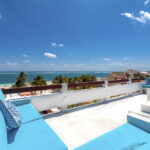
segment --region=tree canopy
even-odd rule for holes
[[[96,81],[96,76],[94,75],[86,75],[82,74],[84,75],[78,76],[71,78],[64,76],[64,77],[60,75],[55,77],[53,80],[53,83],[57,84],[66,83],[72,83],[87,82]]]
[[[23,72],[22,71],[16,79],[16,81],[14,85],[12,86],[15,87],[25,87],[26,85],[27,77],[25,73]]]
[[[47,82],[46,81],[42,76],[38,75],[39,76],[35,77],[31,83],[31,85],[35,86],[46,85],[47,85]]]

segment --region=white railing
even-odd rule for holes
[[[128,95],[132,94],[137,91],[138,91],[142,92],[142,88],[141,83],[133,83],[129,82],[128,84],[120,85],[108,86],[107,82],[106,81],[104,87],[95,88],[89,89],[80,90],[72,91],[68,91],[67,88],[67,84],[63,84],[62,88],[60,93],[56,93],[47,95],[43,95],[39,96],[31,97],[31,101],[33,105],[39,112],[41,111],[48,110],[53,108],[57,108],[59,107],[63,109],[61,110],[67,109],[68,104],[69,105],[76,104],[93,100],[103,99],[108,100],[110,99],[110,97],[124,94],[128,94]]]

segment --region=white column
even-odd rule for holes
[[[150,88],[146,88],[147,96],[147,101],[150,101]]]
[[[61,93],[67,92],[68,90],[68,85],[64,83],[62,84]]]
[[[67,110],[67,105],[65,103],[65,98],[64,93],[68,91],[68,85],[64,83],[62,85],[61,92],[63,95],[63,100],[62,98],[63,104],[63,105],[61,108],[62,113],[63,111]]]
[[[110,98],[107,93],[108,93],[108,81],[106,80],[105,79],[103,87],[105,88],[105,96],[104,101],[109,100],[107,99],[111,99]]]
[[[103,87],[108,87],[108,81],[106,80],[105,79]]]
[[[130,86],[128,95],[132,95],[133,91],[132,84],[132,79],[130,77],[129,80],[128,85]]]
[[[132,83],[132,79],[130,77],[129,80],[128,84],[131,85]]]

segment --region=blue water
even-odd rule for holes
[[[104,77],[108,76],[111,72],[110,71],[106,72],[98,71],[49,71],[41,72],[35,71],[37,72],[25,72],[28,78],[28,82],[32,81],[34,77],[38,76],[36,75],[41,75],[48,81],[52,81],[56,76],[60,75],[64,76],[71,77],[79,76],[83,74],[91,75],[95,75],[97,77]],[[10,72],[0,72],[0,84],[11,84],[15,82],[17,77],[18,76],[20,72],[12,71],[13,72],[8,71]]]

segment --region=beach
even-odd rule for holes
[[[47,82],[48,86],[49,85],[51,84],[53,79],[57,76],[59,75],[64,76],[70,77],[71,79],[71,77],[80,76],[84,74],[89,75],[95,75],[99,81],[100,79],[101,81],[101,77],[105,77],[109,75],[112,72],[110,71],[106,72],[100,71],[53,71],[55,72],[51,71],[47,71],[39,72],[41,71],[37,71],[33,72],[25,72],[26,76],[27,76],[28,80],[27,82],[31,82],[35,76],[40,75],[44,77]],[[10,72],[0,72],[0,88],[8,88],[12,87],[12,84],[14,84],[20,72],[18,70],[17,72],[11,71],[12,72],[8,71]]]

